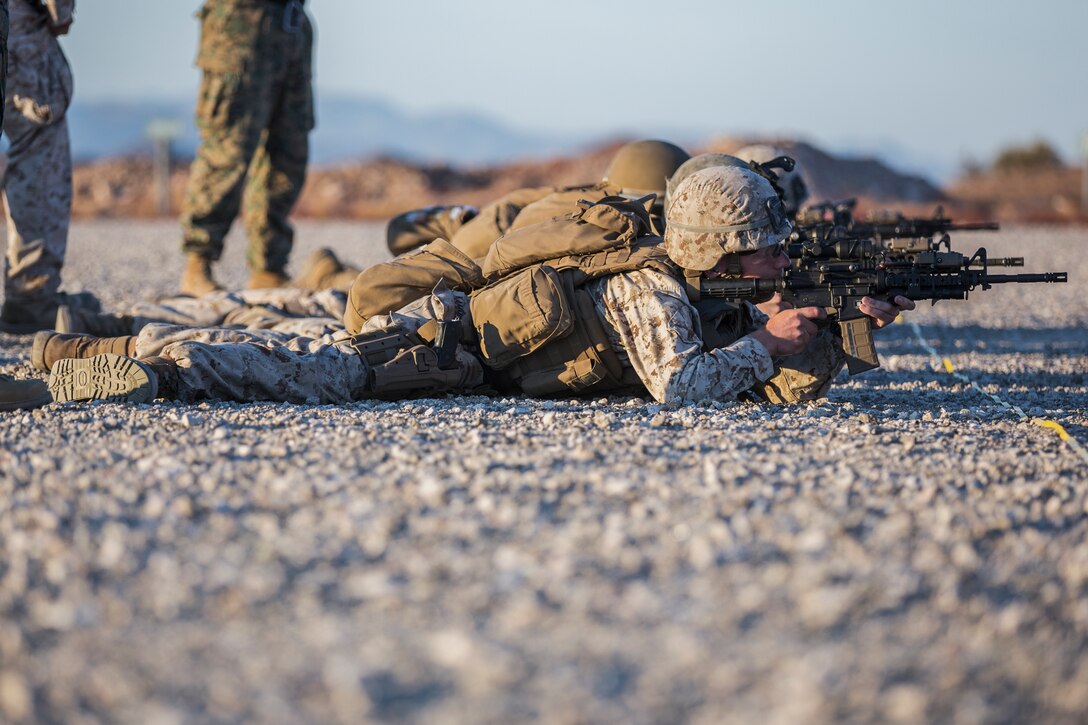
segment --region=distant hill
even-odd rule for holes
[[[836,201],[851,197],[865,197],[876,202],[894,201],[912,203],[928,203],[942,200],[941,190],[927,179],[895,170],[879,159],[870,157],[856,157],[832,154],[807,142],[785,139],[762,139],[779,148],[795,159],[811,196],[810,203]],[[751,138],[722,138],[713,140],[707,149],[732,154],[750,144]]]
[[[640,129],[603,138],[539,134],[515,129],[489,118],[465,112],[410,114],[376,98],[350,98],[326,95],[318,96],[318,125],[311,139],[312,170],[295,213],[315,217],[382,218],[413,207],[450,202],[481,204],[519,186],[583,183],[599,178],[622,139],[654,137],[671,139],[693,152],[730,151],[761,139],[758,134],[718,135],[725,129]],[[886,141],[844,139],[831,148],[794,139],[782,139],[778,142],[797,158],[815,201],[859,197],[859,211],[891,207],[926,215],[940,202],[952,214],[971,219],[1071,221],[1085,218],[1077,202],[1080,176],[1069,170],[1031,179],[982,176],[956,180],[932,158]],[[76,158],[74,214],[78,217],[156,215],[146,129],[153,118],[179,121],[185,133],[174,143],[175,161],[170,192],[174,211],[184,195],[189,161],[199,142],[193,119],[193,99],[129,101],[81,100],[78,95],[70,113],[73,153]],[[944,192],[927,178],[935,172],[944,183],[953,182]]]
[[[465,203],[481,205],[516,188],[584,183],[599,180],[622,142],[618,140],[567,154],[495,164],[466,165],[416,162],[384,156],[311,169],[295,213],[310,217],[383,218],[408,209],[439,203]],[[838,200],[847,197],[861,197],[862,205],[898,202],[933,205],[943,198],[941,191],[926,180],[898,173],[878,161],[837,157],[806,143],[785,141],[781,144],[798,158],[813,196],[812,201]],[[142,216],[155,214],[150,158],[146,154],[101,160],[78,167],[74,175],[76,216]],[[188,167],[182,162],[173,169],[170,193],[174,209],[178,208],[185,191]],[[742,139],[719,140],[711,148],[729,151],[746,144]],[[709,149],[691,148],[694,153]]]
[[[585,139],[555,136],[551,137],[515,130],[485,117],[463,113],[408,114],[381,100],[349,97],[319,96],[316,111],[318,124],[311,138],[312,163],[321,164],[382,156],[391,156],[421,163],[446,163],[462,165],[494,164],[517,158],[550,156],[571,151],[586,143]],[[197,146],[198,136],[193,117],[193,100],[123,101],[79,100],[78,95],[69,115],[74,157],[81,162],[150,151],[145,129],[152,118],[176,119],[184,124],[185,133],[174,145],[175,152],[183,157],[192,157]]]

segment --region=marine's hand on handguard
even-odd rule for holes
[[[915,309],[916,305],[914,301],[901,295],[896,297],[891,302],[867,296],[862,298],[858,305],[859,310],[873,319],[872,328],[879,329],[885,327],[893,322],[901,312]]]

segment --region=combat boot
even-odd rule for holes
[[[53,329],[58,332],[88,334],[103,337],[130,335],[136,332],[134,328],[135,321],[132,316],[95,312],[79,308],[74,308],[67,305],[62,305],[58,308]]]
[[[100,337],[78,334],[67,334],[50,331],[40,331],[34,338],[31,356],[31,365],[39,370],[50,371],[57,361],[65,359],[84,359],[107,353],[121,355],[134,356],[136,337],[129,335],[114,337]]]
[[[47,385],[43,381],[37,380],[15,380],[11,376],[0,374],[0,411],[8,411],[21,409],[26,410],[37,408],[52,402],[52,397]]]
[[[249,290],[259,289],[284,287],[289,285],[291,281],[289,277],[282,272],[266,271],[253,271],[250,276],[247,286]]]
[[[196,254],[188,254],[186,266],[180,284],[180,294],[199,297],[209,293],[224,290],[213,278],[211,272],[211,258]]]
[[[113,354],[103,354],[85,359],[67,359],[56,361],[51,372],[48,386],[54,400],[61,403],[75,401],[98,400],[120,403],[148,403],[158,395],[158,378],[152,365],[134,358]]]
[[[320,290],[327,288],[325,281],[343,270],[344,266],[333,251],[327,248],[319,248],[308,257],[299,276],[295,280],[295,286],[303,289]]]

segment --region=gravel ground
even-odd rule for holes
[[[0,419],[0,721],[151,723],[263,721],[558,722],[1084,722],[1088,703],[1088,464],[1053,431],[1033,424],[936,366],[911,327],[903,323],[879,334],[883,368],[837,384],[828,400],[804,406],[709,405],[669,409],[638,399],[547,401],[469,397],[331,407],[249,404],[52,407]],[[1026,271],[1067,270],[1073,285],[1002,287],[911,314],[923,339],[982,389],[1088,443],[1088,300],[1077,285],[1088,277],[1088,232],[1034,228],[958,237],[957,248],[985,242],[993,254],[1028,256]],[[101,222],[74,225],[67,287],[94,289],[110,307],[171,290],[182,267],[173,223]],[[364,262],[384,258],[378,226],[347,224],[300,224],[299,255],[323,243]],[[0,369],[28,376],[29,340],[0,336]],[[222,267],[229,283],[244,282],[242,239],[234,238]]]

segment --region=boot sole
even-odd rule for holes
[[[103,354],[91,358],[81,359],[66,359],[55,362],[50,376],[49,389],[57,403],[92,400],[134,404],[151,402],[157,394],[157,378],[149,366],[135,359],[113,354]]]

